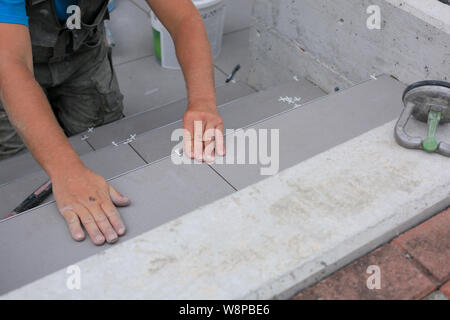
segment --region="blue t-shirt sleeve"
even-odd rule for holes
[[[19,24],[23,25],[28,26],[28,18],[26,13],[26,9],[25,0],[0,0],[0,23],[8,23]]]

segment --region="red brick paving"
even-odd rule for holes
[[[444,294],[450,299],[450,281],[447,282],[447,283],[443,285],[440,289],[440,291]]]
[[[418,226],[403,234],[393,241],[394,244],[399,246],[410,254],[416,261],[422,265],[442,283],[450,279],[450,208]]]
[[[431,293],[437,288],[437,284],[431,280],[411,262],[406,258],[404,252],[397,247],[391,244],[386,245],[361,258],[322,281],[316,285],[302,292],[293,299],[298,300],[315,300],[319,299],[328,300],[382,300],[421,299]],[[381,278],[381,289],[368,289],[367,284],[367,280],[371,275],[366,272],[368,267],[372,265],[376,265],[380,268]]]
[[[450,299],[450,258],[450,208],[401,235],[390,243],[361,258],[322,281],[298,294],[294,299],[299,300],[322,299],[351,299],[355,300],[374,299],[390,300],[395,299],[421,299],[428,295],[441,285],[439,290]],[[376,265],[380,268],[381,276],[381,289],[375,289],[371,290],[367,288],[367,280],[371,275],[365,272],[370,265]]]

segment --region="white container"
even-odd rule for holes
[[[193,0],[203,19],[211,47],[213,57],[217,58],[221,52],[225,15],[225,5],[224,0]],[[153,32],[154,51],[155,57],[161,65],[162,67],[170,69],[181,69],[176,56],[174,43],[169,33],[153,12],[151,12],[151,20]]]

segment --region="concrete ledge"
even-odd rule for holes
[[[411,14],[420,19],[437,28],[444,31],[448,34],[450,34],[450,7],[436,0],[385,0],[394,6],[403,10]]]
[[[278,175],[263,181],[146,233],[78,263],[81,271],[81,290],[68,290],[66,286],[68,275],[64,269],[3,296],[2,299],[45,299],[49,298],[72,299],[186,299],[287,298],[299,290],[336,270],[353,259],[364,254],[394,236],[450,205],[450,160],[442,156],[403,149],[396,144],[393,138],[394,123],[392,122],[284,171]]]

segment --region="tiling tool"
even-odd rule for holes
[[[52,192],[52,184],[50,180],[41,186],[29,196],[10,213],[7,217],[10,217],[23,212],[31,209],[37,206],[43,202]]]
[[[440,124],[450,123],[450,82],[428,80],[415,83],[407,87],[403,95],[403,102],[405,107],[395,128],[395,136],[398,143],[405,148],[414,149],[420,149],[431,153],[435,152],[445,156],[450,157],[450,142],[437,141],[436,134]],[[428,132],[427,137],[411,137],[405,130],[408,122],[411,116],[420,121],[428,123]]]
[[[236,65],[232,72],[232,73],[229,74],[226,79],[226,83],[229,83],[234,77],[236,73],[240,70],[241,66],[239,65],[240,64]]]

